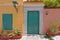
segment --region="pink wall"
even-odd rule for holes
[[[43,28],[44,32],[47,31],[48,25],[49,23],[53,21],[60,20],[60,8],[50,8],[52,9],[48,8],[46,8],[44,9],[43,20],[43,24],[44,30]],[[48,15],[46,15],[46,11],[48,11]]]

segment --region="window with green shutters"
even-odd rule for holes
[[[2,26],[3,30],[12,30],[12,19],[13,17],[12,16],[14,15],[10,14],[2,14],[2,24],[3,28]]]

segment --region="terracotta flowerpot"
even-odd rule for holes
[[[9,36],[5,37],[10,39],[12,37]]]
[[[10,38],[10,36],[5,36],[7,37],[1,36],[0,35],[0,39],[3,40],[9,40]]]
[[[47,33],[51,36],[54,36],[54,33],[50,32]]]
[[[18,39],[22,38],[22,36],[12,36],[11,39]]]
[[[15,36],[9,37],[11,36],[5,36],[7,37],[0,36],[0,39],[3,40],[15,39],[19,39],[23,37],[21,36]]]
[[[59,35],[60,35],[60,31],[56,34]]]
[[[2,37],[3,36],[0,36],[0,40]]]

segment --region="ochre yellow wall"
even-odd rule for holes
[[[12,1],[14,0],[0,0],[0,4],[12,4]],[[19,4],[23,4],[23,0],[16,0]]]
[[[22,29],[22,35],[24,31],[23,32],[24,28],[24,15],[23,10],[23,6],[17,6],[18,10],[18,14],[15,8],[11,5],[12,6],[0,6],[0,33],[2,30],[2,14],[13,14],[13,29],[16,28],[20,29],[21,31]],[[0,3],[5,3],[3,4],[8,3],[9,3],[13,0],[9,1],[11,0],[7,0],[3,1],[5,0],[0,0]],[[20,0],[18,0],[20,4],[20,1],[22,5],[24,3]]]

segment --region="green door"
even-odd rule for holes
[[[27,34],[39,34],[39,11],[28,11],[27,16]]]
[[[2,20],[3,24],[2,22],[3,26],[2,24],[3,28],[2,26],[3,30],[12,30],[12,14],[3,14],[2,16]]]

